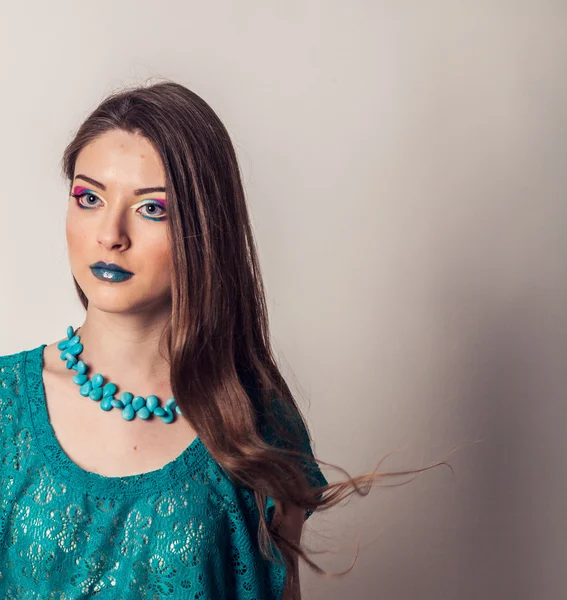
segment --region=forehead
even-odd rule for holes
[[[114,130],[100,135],[84,147],[78,155],[75,166],[75,173],[83,173],[109,186],[116,184],[137,187],[165,186],[165,173],[161,159],[149,140],[140,135],[118,130]]]

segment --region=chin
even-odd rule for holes
[[[100,280],[89,271],[81,274],[81,278],[74,276],[88,300],[89,305],[104,312],[115,313],[135,311],[139,311],[145,308],[154,310],[158,307],[171,302],[171,289],[168,282],[160,281],[144,281],[144,286],[140,285],[141,281],[135,276],[130,279],[117,283]]]
[[[100,290],[93,290],[92,287],[89,291],[84,290],[89,302],[89,307],[95,308],[98,311],[109,313],[139,313],[145,311],[151,312],[155,315],[164,304],[171,303],[170,297],[163,298],[163,295],[156,295],[155,292],[151,293],[120,293],[116,290],[112,289]]]
[[[85,292],[87,296],[89,309],[95,309],[98,311],[108,313],[126,313],[140,308],[139,303],[135,302],[130,298],[115,298],[105,297],[98,293],[88,294]]]

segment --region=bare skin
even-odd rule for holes
[[[84,470],[94,472],[107,477],[130,476],[159,469],[180,455],[196,436],[196,432],[186,420],[178,416],[173,423],[167,424],[156,418],[145,422],[138,419],[128,422],[121,418],[118,409],[107,412],[100,410],[99,403],[79,395],[78,386],[70,380],[76,371],[66,369],[57,346],[58,341],[44,348],[44,362],[43,379],[50,421],[60,445],[69,458]],[[171,397],[171,392],[154,389],[153,393],[162,399]]]
[[[90,302],[79,332],[84,349],[80,356],[90,368],[89,376],[100,373],[118,386],[118,395],[124,390],[140,396],[157,395],[162,405],[172,396],[168,360],[159,349],[159,339],[171,310],[171,255],[167,221],[155,221],[146,217],[164,216],[168,211],[147,209],[143,201],[157,199],[167,202],[164,190],[137,195],[133,192],[141,188],[165,187],[165,173],[159,155],[144,137],[120,131],[111,131],[100,136],[86,146],[78,155],[71,193],[79,186],[90,191],[81,200],[69,195],[66,223],[67,245],[71,270]],[[77,372],[67,369],[57,348],[58,340],[44,348],[44,383],[47,406],[52,426],[60,445],[71,460],[84,469],[106,476],[127,476],[158,469],[176,458],[197,436],[187,420],[177,415],[174,423],[166,424],[159,418],[123,420],[120,410],[102,411],[98,403],[80,395],[77,385],[70,380]],[[116,284],[95,278],[89,266],[97,261],[114,262],[135,275],[130,279]],[[76,175],[85,175],[99,184],[81,179]]]
[[[75,179],[72,187],[79,185],[92,191],[87,209],[81,208],[74,197],[69,197],[66,225],[67,244],[71,271],[89,300],[86,317],[79,331],[84,348],[80,357],[90,368],[88,375],[100,373],[118,386],[118,395],[124,390],[140,396],[156,395],[163,405],[173,394],[170,386],[168,358],[159,352],[159,339],[171,310],[171,255],[167,221],[157,222],[143,217],[153,213],[136,205],[146,198],[166,200],[164,191],[138,195],[133,192],[141,188],[165,187],[165,173],[159,156],[148,141],[139,136],[121,131],[111,131],[95,139],[80,152],[75,167],[75,175],[85,175],[105,188],[83,179]],[[85,470],[109,477],[127,476],[159,469],[179,456],[196,437],[196,432],[185,418],[177,416],[173,423],[165,424],[159,419],[125,421],[118,410],[102,411],[97,403],[80,395],[76,384],[71,381],[75,371],[67,369],[56,346],[62,338],[44,348],[43,382],[50,421],[60,445],[71,460]],[[136,274],[130,280],[119,283],[112,283],[95,278],[88,266],[98,261],[113,262]],[[299,542],[305,510],[289,505],[282,515],[275,513],[283,534]],[[283,599],[291,599],[291,591],[287,585]]]

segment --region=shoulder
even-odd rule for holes
[[[31,427],[30,417],[28,408],[29,404],[29,396],[28,392],[29,384],[25,366],[26,360],[32,350],[21,350],[23,351],[0,355],[0,466],[8,465],[20,455],[20,442],[24,443],[24,447],[28,450],[24,442],[29,438]]]
[[[0,388],[4,388],[8,387],[8,383],[12,381],[11,376],[17,376],[22,372],[24,364],[28,354],[31,350],[27,349],[16,352],[0,355]]]
[[[30,350],[20,350],[22,351],[6,354],[0,355],[0,365],[4,366],[4,365],[8,366],[15,365],[23,359],[23,355]]]
[[[27,361],[39,361],[46,370],[60,370],[60,366],[61,360],[58,360],[60,352],[57,348],[58,341],[48,344],[43,344],[30,348],[23,349],[19,351],[0,355],[0,367],[16,369],[23,369],[24,365]]]
[[[15,402],[19,405],[22,401],[21,398],[26,397],[30,384],[29,380],[34,378],[39,369],[33,368],[34,361],[41,361],[41,357],[42,345],[35,348],[0,355],[0,412],[6,408],[6,404],[10,405]]]

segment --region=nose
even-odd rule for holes
[[[106,250],[126,249],[129,246],[130,242],[125,226],[125,220],[120,213],[112,214],[112,210],[107,210],[105,215],[101,218],[97,225],[97,243]]]

